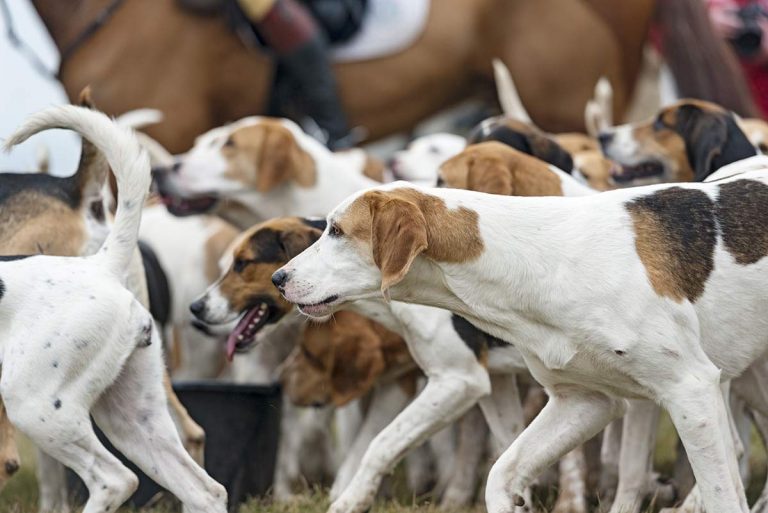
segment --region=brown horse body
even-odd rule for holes
[[[372,139],[409,128],[430,115],[465,98],[490,90],[492,83],[491,59],[499,56],[510,69],[526,107],[539,126],[552,132],[583,130],[583,109],[600,75],[610,78],[615,92],[614,106],[618,120],[625,111],[641,61],[642,47],[654,8],[654,0],[622,2],[599,0],[433,0],[425,31],[411,48],[386,58],[336,65],[341,95],[352,125],[366,127]],[[210,128],[251,114],[264,113],[271,81],[271,63],[266,56],[243,46],[221,18],[196,16],[181,10],[174,0],[126,0],[110,19],[63,63],[60,76],[71,98],[90,83],[96,100],[108,113],[117,114],[139,107],[152,107],[164,111],[167,120],[149,132],[173,152],[185,151],[197,135]],[[82,0],[76,5],[58,0],[32,0],[57,45],[66,49],[111,0]]]

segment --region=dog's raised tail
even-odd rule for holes
[[[74,130],[97,147],[104,154],[116,177],[119,194],[119,200],[112,229],[99,252],[105,259],[108,266],[118,276],[123,277],[136,248],[139,227],[143,205],[151,183],[149,159],[130,129],[120,127],[103,113],[80,107],[67,105],[47,109],[33,115],[4,142],[6,150],[45,129],[58,128]]]

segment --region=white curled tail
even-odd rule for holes
[[[116,177],[119,199],[113,226],[107,238],[99,251],[111,271],[118,277],[123,277],[136,248],[139,227],[143,205],[151,182],[150,169],[148,157],[137,141],[132,131],[119,126],[103,113],[81,107],[67,105],[47,109],[30,116],[5,143],[6,150],[45,129],[58,128],[74,130],[94,145],[104,154]]]

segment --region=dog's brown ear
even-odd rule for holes
[[[415,204],[409,201],[397,198],[390,198],[384,193],[377,193],[378,196],[371,203],[372,233],[371,242],[374,261],[382,272],[381,291],[388,299],[388,289],[402,280],[410,268],[414,259],[428,247],[426,220],[420,208]]]
[[[331,395],[333,404],[338,407],[362,396],[372,388],[376,380],[386,368],[380,338],[366,319],[351,319],[349,323],[345,321],[343,329],[334,329],[333,343],[335,347],[334,356],[334,367],[331,380],[332,384]],[[335,322],[344,322],[341,318]]]
[[[491,194],[510,195],[514,194],[513,179],[513,174],[509,166],[499,159],[492,158],[476,159],[470,166],[468,174],[467,185],[469,190]]]
[[[308,187],[314,184],[315,178],[315,167],[314,162],[310,155],[300,147],[292,133],[284,127],[264,126],[264,132],[261,147],[259,151],[259,159],[255,186],[259,192],[266,193],[278,186],[291,180],[303,187]]]
[[[323,232],[308,226],[298,230],[280,232],[279,238],[282,246],[288,258],[292,259],[317,241]]]

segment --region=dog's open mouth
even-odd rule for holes
[[[274,306],[266,302],[259,302],[254,306],[246,310],[241,317],[233,331],[229,335],[226,342],[226,355],[228,360],[232,361],[233,355],[237,352],[242,352],[247,350],[254,342],[259,331],[267,324],[276,322],[281,316],[279,310]]]
[[[171,214],[181,217],[205,213],[213,209],[218,201],[218,197],[211,195],[203,195],[192,197],[183,197],[172,195],[161,194],[161,200]]]
[[[634,180],[655,177],[663,175],[665,170],[664,166],[661,162],[654,160],[649,160],[633,165],[623,165],[616,169],[611,170],[612,178],[618,183],[626,183]]]
[[[332,305],[339,299],[339,295],[331,295],[322,301],[317,303],[309,304],[296,304],[302,313],[311,317],[324,317],[332,313]]]

